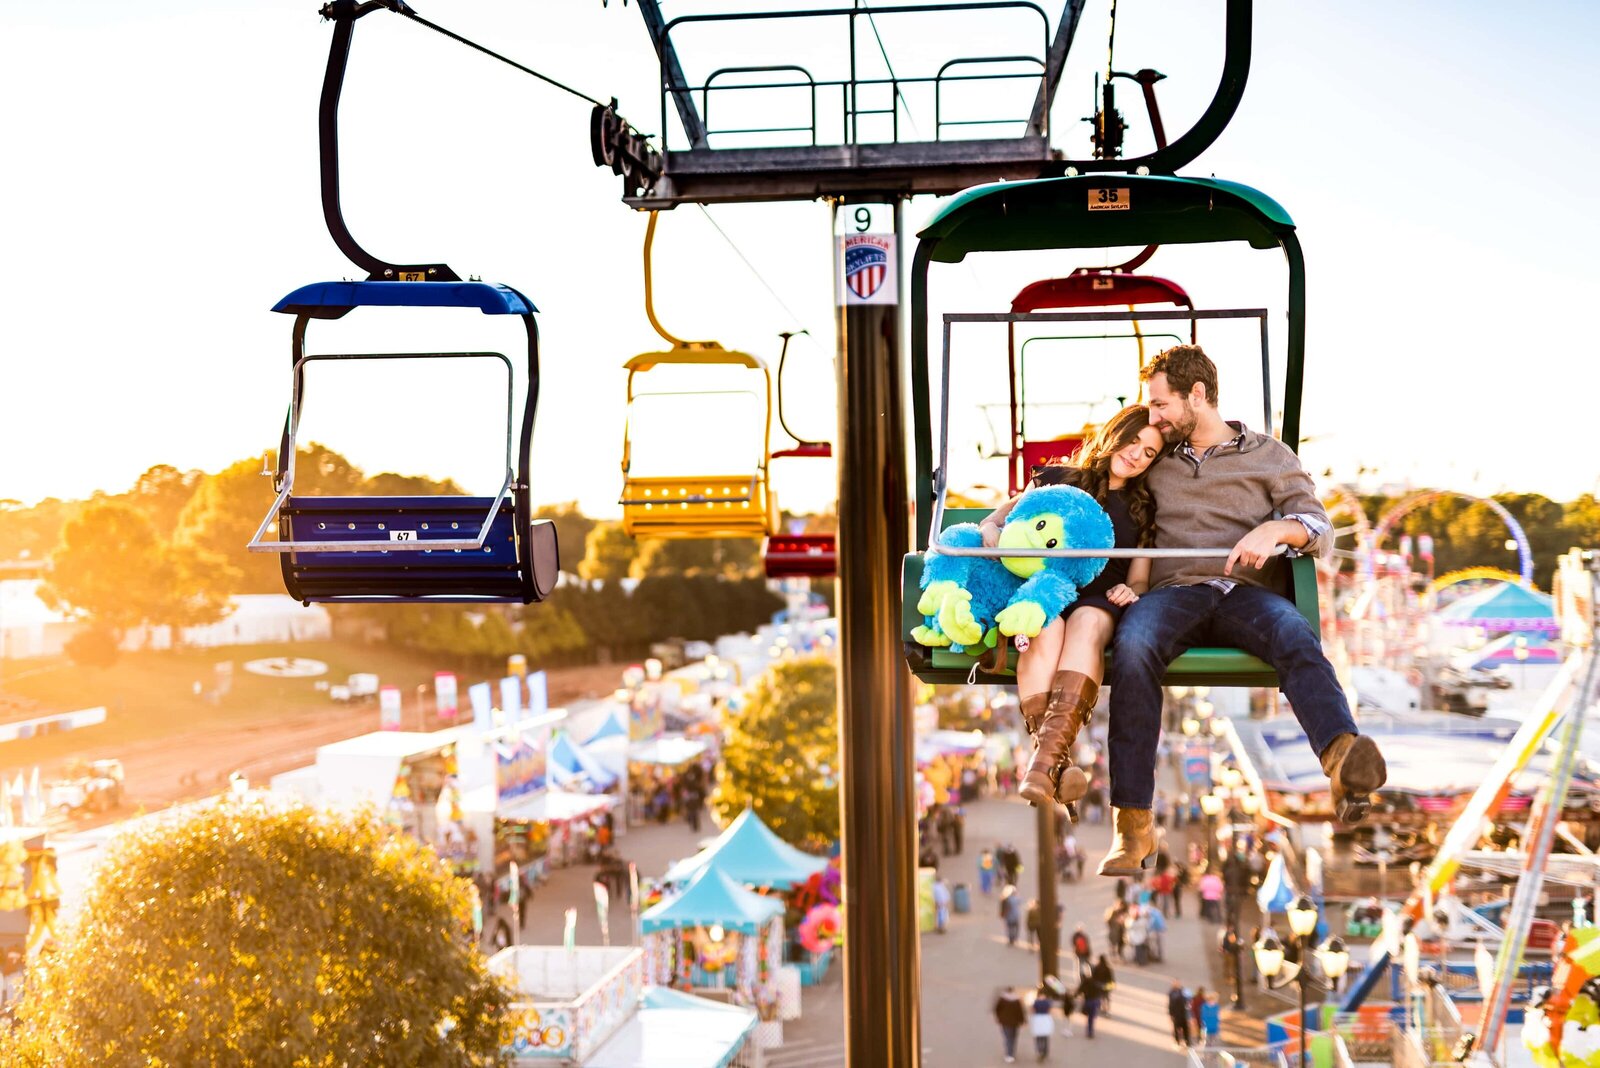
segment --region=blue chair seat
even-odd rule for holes
[[[510,498],[502,503],[481,549],[319,551],[303,550],[282,554],[283,573],[289,593],[304,602],[467,601],[522,603],[543,597],[554,585],[558,569],[555,527],[547,521],[528,524],[526,553],[519,552],[517,515]],[[430,496],[377,498],[341,497],[291,497],[280,511],[280,536],[284,541],[383,541],[404,530],[413,541],[475,539],[494,497]]]

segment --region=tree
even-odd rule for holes
[[[631,576],[637,578],[667,574],[713,574],[728,577],[740,577],[758,572],[760,565],[760,542],[754,539],[721,539],[687,538],[683,539],[646,539],[640,542],[630,569]]]
[[[130,504],[99,499],[86,507],[63,528],[61,541],[51,559],[51,569],[38,593],[47,604],[88,617],[94,624],[118,636],[144,623],[184,625],[220,618],[222,606],[218,599],[203,594],[188,560],[170,555],[143,512]]]
[[[198,483],[204,477],[202,472],[195,470],[184,472],[171,465],[159,464],[146,469],[125,497],[126,502],[139,508],[150,520],[159,537],[166,539],[172,536],[179,516],[193,494]]]
[[[587,581],[615,582],[628,576],[630,567],[638,550],[637,542],[624,531],[621,522],[601,522],[591,530],[585,544],[585,552],[577,572]]]
[[[376,817],[249,801],[224,803],[129,829],[118,837],[63,942],[34,967],[14,1030],[0,1055],[5,1068],[83,1064],[340,1066],[344,1064],[461,1066],[499,1064],[509,995],[490,974],[471,940],[469,892],[428,847],[383,825]]]
[[[711,801],[722,823],[734,818],[749,805],[775,833],[795,846],[820,850],[838,837],[840,822],[838,788],[832,777],[840,766],[836,708],[837,670],[833,661],[818,657],[779,661],[757,684],[745,707],[731,718],[723,754],[723,772]]]

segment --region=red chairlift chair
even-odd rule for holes
[[[1193,310],[1193,301],[1179,285],[1164,278],[1132,274],[1120,267],[1108,269],[1080,268],[1068,276],[1037,281],[1023,288],[1011,302],[1012,313],[1081,308],[1125,306],[1132,310],[1139,305],[1170,304]],[[1023,491],[1034,467],[1068,460],[1082,447],[1088,432],[1031,440],[1027,439],[1022,391],[1021,353],[1016,343],[1015,324],[1008,324],[1008,374],[1010,421],[1010,447],[1008,463],[1009,494],[1014,495]],[[1134,322],[1140,368],[1145,363],[1143,336]],[[1144,261],[1146,255],[1129,262],[1134,265]],[[1194,341],[1194,324],[1191,320],[1190,341]]]

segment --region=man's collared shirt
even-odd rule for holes
[[[1246,431],[1241,423],[1229,423],[1230,427],[1240,430],[1232,439],[1209,447],[1202,453],[1198,453],[1190,440],[1185,439],[1173,448],[1173,455],[1189,463],[1196,471],[1212,456],[1222,450],[1239,450],[1245,440]],[[1308,543],[1300,549],[1288,548],[1287,555],[1315,554],[1318,540],[1327,535],[1331,528],[1331,523],[1323,517],[1299,513],[1292,513],[1281,518],[1298,521],[1308,534]],[[1238,585],[1237,581],[1221,578],[1208,579],[1205,584],[1216,587],[1226,594]]]

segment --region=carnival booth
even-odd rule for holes
[[[649,908],[640,917],[648,981],[680,987],[730,990],[735,1003],[757,1007],[765,1018],[777,1019],[778,971],[782,963],[784,903],[745,888],[714,864],[702,867],[681,891]]]
[[[645,741],[632,742],[628,748],[628,776],[630,803],[629,819],[643,819],[652,813],[663,820],[670,815],[677,792],[676,788],[679,778],[706,756],[710,747],[706,741],[678,736],[665,736]]]
[[[549,758],[549,770],[552,780],[559,786],[576,790],[608,791],[618,784],[620,776],[599,761],[585,746],[576,742],[563,731],[552,740]]]
[[[564,867],[598,857],[600,829],[617,799],[609,794],[584,794],[549,788],[510,804],[501,804],[496,813],[497,870],[512,858],[523,864],[540,861],[552,868]],[[526,861],[516,856],[519,842],[525,842]],[[505,859],[499,855],[503,850],[509,854]]]
[[[638,1011],[620,1031],[584,1063],[584,1068],[725,1068],[735,1062],[757,1028],[757,1014],[753,1009],[724,1004],[666,988],[650,986],[640,999]]]
[[[784,842],[761,821],[752,808],[747,808],[727,826],[719,837],[699,853],[671,865],[664,878],[667,883],[678,883],[690,879],[700,870],[713,864],[737,883],[780,891],[787,891],[805,882],[828,867],[828,859],[806,853]]]
[[[489,970],[512,988],[510,1043],[504,1050],[511,1064],[521,1066],[555,1063],[593,1068],[724,1068],[739,1054],[757,1023],[754,1011],[645,985],[643,953],[638,948],[586,946],[524,946],[507,948],[490,959]]]
[[[713,866],[739,883],[781,894],[796,921],[785,949],[784,960],[794,966],[801,985],[813,985],[825,978],[832,962],[834,946],[842,925],[837,906],[837,871],[827,858],[810,855],[784,842],[761,821],[752,808],[745,809],[714,842],[700,852],[671,866],[663,879],[668,883],[680,883]]]

